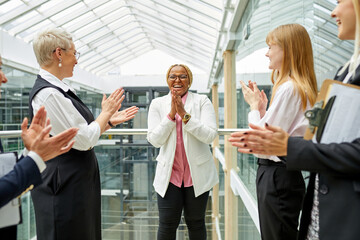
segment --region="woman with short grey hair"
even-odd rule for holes
[[[62,81],[65,78],[73,76],[73,71],[80,55],[76,50],[71,35],[62,29],[49,29],[39,33],[32,43],[37,60],[40,65],[40,71],[36,81],[29,95],[29,112],[32,117],[41,106],[45,107],[52,124],[51,134],[55,135],[59,132],[70,127],[80,128],[75,138],[76,142],[70,151],[46,162],[47,168],[42,174],[43,184],[32,192],[36,218],[37,240],[66,239],[79,239],[96,240],[101,239],[101,208],[100,179],[98,165],[93,147],[94,147],[102,133],[114,126],[133,118],[138,110],[135,106],[122,111],[118,111],[124,98],[124,91],[120,88],[114,91],[108,98],[104,95],[102,101],[102,111],[95,120],[91,112],[76,95],[76,91]]]

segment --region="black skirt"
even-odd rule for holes
[[[32,197],[35,209],[37,236],[37,240],[68,240],[72,239],[101,240],[101,196],[99,170],[97,160],[93,149],[88,151],[79,151],[72,148],[70,151],[47,162],[46,163],[47,167],[42,174],[43,180],[42,184],[32,191]]]

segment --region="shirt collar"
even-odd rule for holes
[[[184,105],[185,103],[189,92],[185,92],[187,93],[182,97],[182,101]]]
[[[60,88],[64,91],[67,92],[69,90],[73,91],[72,92],[76,93],[76,91],[65,83],[49,72],[41,68],[40,67],[39,75],[44,79],[50,83]]]

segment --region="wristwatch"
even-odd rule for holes
[[[182,121],[185,123],[190,120],[191,116],[189,113],[187,113],[183,116]]]

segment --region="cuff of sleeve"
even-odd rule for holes
[[[22,154],[25,158],[29,153],[29,150],[26,148],[24,148]]]
[[[92,122],[91,122],[89,126],[92,125],[96,126],[95,127],[95,131],[96,135],[98,135],[99,138],[101,134],[100,133],[101,129],[98,123],[99,122],[94,121]]]
[[[248,117],[248,122],[251,123],[255,124],[260,121],[261,117],[260,119],[260,112],[257,110],[253,110],[249,112]]]
[[[255,154],[253,155],[257,157],[257,158],[268,159],[275,162],[281,162],[281,159],[277,156],[271,155]]]
[[[30,151],[28,154],[28,156],[32,158],[38,167],[40,172],[40,173],[44,171],[46,167],[46,165],[43,160],[36,152]]]
[[[171,119],[171,116],[170,118],[169,113],[167,116],[170,121],[175,122],[175,119]]]

